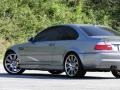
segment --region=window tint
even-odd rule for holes
[[[99,27],[102,29],[107,30],[112,33],[116,36],[120,36],[120,32],[118,32],[118,31],[108,27]]]
[[[89,36],[115,36],[116,35],[114,31],[109,28],[102,27],[94,26],[80,26],[81,29]]]
[[[59,34],[60,32],[59,37],[59,39],[62,40],[74,40],[78,38],[78,34],[73,28],[65,26],[59,28]]]
[[[51,27],[49,28],[48,28],[36,35],[35,40],[36,41],[52,41],[56,40],[57,36],[58,38],[58,33],[55,27]]]
[[[54,26],[56,27],[51,27],[41,32],[35,36],[35,41],[50,41],[63,40],[72,40],[77,39],[78,35],[78,33],[73,29],[69,27],[65,26]]]

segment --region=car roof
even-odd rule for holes
[[[50,27],[55,27],[59,26],[57,27],[62,26],[68,26],[73,28],[79,33],[82,38],[83,36],[83,38],[87,36],[85,33],[86,32],[82,32],[84,31],[79,28],[82,27],[86,26],[90,27],[88,26],[95,27],[106,27],[107,29],[108,26],[101,25],[89,24],[60,24],[51,26]],[[49,28],[49,27],[48,27],[48,28]]]
[[[78,27],[79,28],[81,26],[87,26],[100,27],[104,27],[108,28],[106,27],[111,28],[108,26],[101,25],[91,24],[60,24],[51,26],[52,27],[56,26],[54,27],[59,26],[67,26],[74,27]]]
[[[104,26],[104,25],[97,25],[97,24],[61,24],[60,26],[76,26],[76,27],[80,27],[80,26],[98,26],[98,27],[108,27],[108,26]],[[59,25],[58,25],[59,26]]]

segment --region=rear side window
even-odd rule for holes
[[[77,39],[79,35],[78,34],[73,28],[65,26],[60,27],[58,28],[59,34],[59,40],[73,40]]]
[[[81,29],[89,36],[116,36],[117,34],[111,29],[102,27],[94,26],[80,26]]]

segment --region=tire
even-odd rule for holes
[[[59,71],[52,70],[48,71],[49,73],[54,74],[59,74],[63,73],[63,71]]]
[[[114,70],[116,71],[111,71],[113,75],[117,78],[120,78],[120,71]]]
[[[74,53],[72,53],[68,54],[65,58],[64,65],[65,72],[67,76],[72,77],[81,77],[79,78],[85,77],[83,76],[87,73],[86,72],[83,68],[82,64],[79,57],[77,57],[79,56]]]
[[[4,69],[10,74],[22,74],[25,70],[26,69],[21,69],[19,66],[19,62],[17,54],[13,52],[8,52],[5,56],[3,63]]]

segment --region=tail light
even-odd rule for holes
[[[110,43],[100,42],[96,44],[95,49],[96,50],[112,50],[112,45]]]

